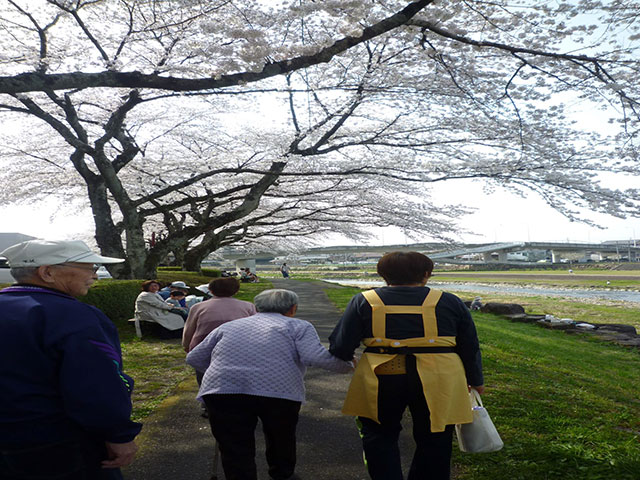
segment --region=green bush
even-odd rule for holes
[[[138,295],[141,291],[142,280],[106,280],[96,282],[85,296],[79,298],[79,300],[89,304],[95,306],[104,312],[114,323],[119,324],[126,322],[126,320],[134,317],[135,301]]]
[[[182,271],[182,268],[178,266],[161,266],[156,269],[159,271]]]
[[[217,269],[211,268],[202,268],[202,275],[209,277],[217,278],[221,276],[221,271]]]

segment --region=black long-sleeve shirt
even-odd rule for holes
[[[450,336],[456,338],[456,346],[454,350],[460,357],[464,366],[468,384],[474,386],[484,385],[481,357],[476,329],[468,309],[458,297],[444,291],[435,308],[439,336]],[[373,337],[372,326],[372,308],[362,294],[357,294],[349,302],[341,319],[330,336],[330,352],[337,357],[346,360],[351,360],[362,339]],[[424,336],[422,316],[418,314],[387,314],[386,319],[386,338],[395,339],[404,339]],[[383,287],[374,289],[385,305],[422,305],[430,289],[426,287]]]

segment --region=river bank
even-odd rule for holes
[[[552,271],[539,269],[535,270],[487,271],[435,270],[431,282],[487,284],[502,284],[523,287],[574,289],[635,291],[640,290],[640,270],[609,270],[581,268],[574,270],[569,269]],[[323,266],[307,265],[295,267],[292,272],[292,278],[310,278],[327,280],[350,279],[373,282],[382,281],[375,271],[375,266]],[[277,273],[263,272],[267,277]]]
[[[523,285],[517,285],[506,283],[447,282],[437,281],[430,281],[429,285],[439,289],[444,289],[449,291],[484,294],[508,294],[526,296],[545,296],[578,298],[584,300],[605,300],[636,303],[640,304],[640,290],[634,289],[624,289],[570,288],[551,286],[539,286],[531,287]],[[377,280],[355,279],[325,279],[321,281],[348,286],[353,286],[363,288],[372,288],[383,286],[384,282]]]
[[[516,303],[522,305],[528,314],[550,314],[560,318],[570,318],[579,322],[633,325],[640,333],[640,292],[630,292],[611,289],[603,292],[581,289],[570,289],[521,287],[510,284],[484,284],[437,282],[429,282],[429,286],[454,293],[464,300],[480,297],[484,303],[491,302]],[[346,287],[345,295],[353,295],[362,288],[374,288],[384,284],[378,280],[350,279],[325,279],[320,280],[327,285],[340,285]]]

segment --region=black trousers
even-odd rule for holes
[[[407,374],[395,375],[379,375],[378,415],[380,424],[368,418],[362,417],[357,418],[361,433],[365,458],[369,475],[372,480],[403,480],[398,440],[401,429],[401,420],[407,406],[412,416],[413,432],[416,447],[407,480],[449,480],[452,449],[453,424],[448,426],[444,432],[434,433],[430,431],[429,411],[415,366],[415,358],[407,355]]]
[[[0,447],[0,480],[119,480],[123,478],[120,469],[102,469],[100,463],[106,456],[106,450],[103,442],[85,438],[52,444],[38,445],[17,449]]]
[[[212,432],[219,445],[223,469],[227,480],[257,480],[257,473],[255,459],[255,431],[258,419],[262,422],[266,446],[266,455],[270,477],[275,480],[286,480],[294,474],[296,459],[296,429],[301,403],[284,399],[238,394],[211,394],[203,397],[208,410]]]

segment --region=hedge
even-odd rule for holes
[[[203,275],[207,277],[211,277],[216,278],[221,277],[221,270],[212,268],[202,268],[201,270]]]
[[[116,324],[122,323],[134,316],[136,298],[141,292],[141,286],[144,280],[118,280],[110,279],[96,282],[90,289],[87,295],[78,299],[82,301],[97,307],[105,313]],[[203,297],[204,293],[194,288],[197,285],[204,283],[206,279],[194,272],[182,272],[178,275],[173,275],[173,271],[165,272],[158,271],[158,281],[163,285],[167,285],[173,281],[181,280],[190,285],[189,293]]]
[[[217,278],[221,276],[221,270],[213,268],[207,267],[201,268],[201,275],[203,276]],[[170,266],[162,267],[158,267],[157,270],[159,274],[165,272],[183,272],[182,267]]]
[[[90,288],[88,294],[79,298],[79,300],[95,306],[101,310],[116,324],[123,322],[134,317],[135,301],[141,290],[141,285],[144,280],[107,280],[97,282]]]

